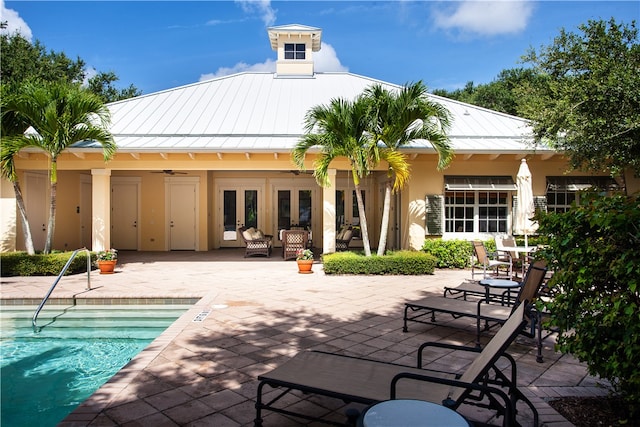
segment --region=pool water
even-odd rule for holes
[[[187,310],[188,306],[157,306],[47,306],[38,316],[38,326],[42,327],[40,332],[34,334],[30,321],[36,307],[2,307],[0,318],[1,425],[14,427],[33,426],[55,426],[150,343]]]

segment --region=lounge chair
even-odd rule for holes
[[[455,298],[466,300],[478,301],[478,299],[486,299],[487,289],[476,280],[468,280],[456,286],[445,286],[443,295],[444,297]],[[496,299],[504,299],[503,303],[513,305],[516,301],[515,294],[512,293],[511,289],[500,291],[496,291],[491,288],[489,293],[491,298]]]
[[[276,406],[279,401],[293,390],[340,399],[346,402],[354,402],[368,405],[395,398],[406,398],[422,400],[443,405],[455,410],[463,404],[493,409],[503,418],[503,426],[517,425],[515,418],[517,400],[523,401],[532,411],[535,425],[538,425],[538,414],[534,406],[517,388],[517,372],[515,360],[505,351],[527,322],[526,309],[528,305],[525,301],[513,313],[484,349],[438,343],[424,343],[418,351],[416,368],[380,361],[318,351],[303,351],[275,369],[258,377],[259,383],[257,391],[255,427],[262,426],[262,411],[267,410],[291,416],[339,425],[333,422],[320,419],[309,414],[296,413],[283,402]],[[423,366],[423,352],[432,347],[479,353],[464,372],[444,372],[431,370]],[[510,364],[510,369],[500,369],[495,365],[499,359]],[[267,395],[271,396],[268,402],[263,401]],[[265,385],[277,390],[265,390]],[[440,365],[446,361],[439,359]]]
[[[514,307],[504,298],[489,295],[488,301],[486,297],[477,301],[466,300],[459,298],[447,298],[443,296],[436,296],[428,297],[415,301],[405,303],[403,332],[408,332],[408,321],[427,324],[432,324],[436,322],[436,313],[443,313],[451,315],[455,318],[464,317],[475,318],[477,330],[476,339],[476,345],[480,347],[481,323],[485,322],[485,330],[490,329],[489,324],[501,324],[506,321]],[[536,261],[530,266],[516,299],[516,303],[535,300],[544,281],[547,269],[543,261]],[[540,356],[542,343],[539,339],[538,350]],[[536,335],[533,323],[531,336]],[[424,320],[426,316],[429,320]]]
[[[487,278],[495,268],[495,277],[501,277],[501,269],[506,270],[506,272],[503,276],[509,279],[512,277],[512,263],[508,251],[500,254],[487,252],[483,242],[479,241],[473,241],[473,248],[478,264],[482,265],[482,272],[476,272],[477,264],[472,262],[472,280],[476,274],[482,274],[483,278]]]
[[[245,257],[253,256],[257,255],[270,257],[272,249],[272,242],[273,236],[264,234],[261,230],[256,229],[253,227],[247,228],[243,226],[238,228],[239,233],[243,240],[246,246]]]
[[[282,233],[282,240],[283,258],[284,260],[295,259],[299,250],[307,248],[308,235],[308,231],[304,230],[284,230]]]

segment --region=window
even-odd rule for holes
[[[306,52],[305,44],[300,44],[286,43],[284,46],[284,59],[297,60],[304,60]]]
[[[474,216],[475,192],[458,191],[458,192],[449,191],[445,193],[445,232],[474,232]]]
[[[485,233],[506,233],[508,222],[508,192],[482,191],[447,191],[445,194],[445,232],[472,233],[476,232]]]
[[[507,233],[508,209],[507,201],[508,199],[506,192],[483,192],[478,192],[478,206],[479,232],[488,233]]]
[[[509,209],[509,193],[517,189],[511,177],[507,176],[445,176],[445,196],[444,200],[445,216],[445,232],[450,233],[506,233],[508,229]]]
[[[557,212],[562,213],[568,211],[573,202],[579,202],[580,196],[580,191],[595,188],[603,190],[612,190],[617,188],[617,185],[613,179],[609,177],[565,177],[547,177],[546,203],[548,212]]]

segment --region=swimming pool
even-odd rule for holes
[[[0,425],[13,427],[34,426],[55,426],[74,409],[117,372],[187,310],[189,306],[163,305],[147,306],[46,306],[37,319],[42,331],[34,334],[30,320],[36,307],[21,307],[3,306],[0,315],[1,420]]]

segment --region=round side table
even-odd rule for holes
[[[417,400],[405,399],[397,399],[378,403],[368,408],[362,415],[358,424],[360,427],[469,427],[470,425],[464,417],[455,411],[444,406],[429,402]]]
[[[486,288],[486,301],[489,302],[490,298],[490,288],[495,288],[502,289],[507,291],[507,298],[510,298],[510,293],[512,289],[518,288],[522,287],[522,283],[517,281],[502,279],[484,279],[479,281],[479,284]]]

